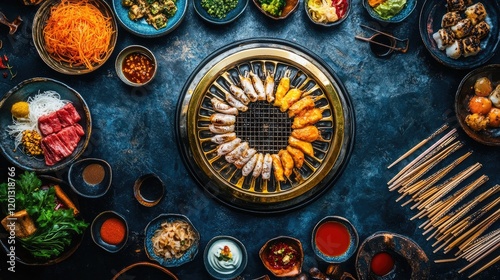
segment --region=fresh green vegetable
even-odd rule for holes
[[[276,17],[281,16],[282,11],[286,4],[286,0],[258,0],[261,4],[262,9],[268,13]]]
[[[42,189],[42,181],[38,178],[34,172],[25,172],[15,181],[16,189],[16,211],[26,209],[36,226],[37,230],[33,235],[23,238],[18,239],[21,245],[32,253],[36,257],[43,259],[48,259],[59,256],[71,244],[73,237],[82,234],[89,224],[73,216],[73,209],[55,209],[58,207],[57,198],[53,187]],[[0,203],[3,209],[7,209],[7,200],[8,202],[7,190],[8,184],[4,183],[0,185]]]
[[[211,17],[217,18],[221,19],[226,17],[229,12],[236,8],[237,5],[239,0],[201,0],[201,5],[207,12]]]

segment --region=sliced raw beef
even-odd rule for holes
[[[66,127],[70,126],[74,123],[71,116],[66,110],[62,109],[61,109],[57,111],[56,112],[62,127]]]
[[[44,136],[49,135],[49,134],[57,132],[62,129],[61,123],[57,115],[57,112],[54,112],[47,115],[41,116],[38,120],[38,126],[40,131],[43,137]]]
[[[76,133],[80,136],[86,135],[85,134],[85,132],[83,128],[80,124],[76,123],[72,126],[74,127]]]
[[[77,147],[82,135],[84,135],[83,128],[79,124],[75,124],[64,128],[57,133],[50,134],[42,139],[42,149],[44,150],[46,165],[53,165],[63,159],[71,155],[75,149]]]
[[[68,103],[61,109],[64,109],[70,116],[72,120],[72,123],[76,123],[81,120],[81,117],[72,103]]]
[[[41,142],[41,147],[43,151],[46,165],[51,166],[58,162],[60,159],[61,158],[57,158],[55,154],[50,150],[49,149],[44,142]]]
[[[61,131],[56,134],[62,142],[66,143],[67,145],[73,149],[77,147],[79,140],[80,142],[81,136],[77,132],[76,126],[77,124],[74,125],[63,129]],[[82,126],[77,125],[80,127]]]

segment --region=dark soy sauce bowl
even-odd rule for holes
[[[165,185],[161,179],[157,175],[153,173],[149,173],[144,175],[140,177],[135,181],[134,188],[134,195],[138,202],[143,205],[147,207],[151,207],[156,205],[160,202],[164,195],[165,189]]]
[[[374,55],[378,56],[379,57],[385,57],[390,55],[395,50],[393,49],[396,45],[396,40],[393,38],[383,34],[377,33],[379,34],[376,34],[371,37],[371,41],[369,43],[370,49]],[[384,45],[379,45],[382,44]]]

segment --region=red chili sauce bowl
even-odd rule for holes
[[[131,45],[122,50],[118,55],[115,64],[115,69],[119,78],[126,84],[132,86],[143,86],[149,83],[153,79],[156,74],[157,68],[157,62],[153,53],[145,47],[138,45]]]
[[[263,245],[259,252],[259,255],[265,267],[276,277],[294,277],[301,273],[304,256],[302,245],[299,239],[291,237],[283,236],[279,236],[268,241]]]
[[[359,240],[357,232],[353,225],[345,218],[337,216],[327,216],[317,223],[312,232],[312,247],[317,257],[322,260],[328,263],[341,263],[346,261],[353,255],[357,248]]]
[[[128,237],[128,226],[126,221],[124,217],[116,212],[112,211],[104,211],[95,217],[91,225],[91,235],[93,240],[98,246],[111,253],[115,253],[121,250],[125,245],[127,241]]]

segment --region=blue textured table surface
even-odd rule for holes
[[[80,199],[82,217],[89,222],[103,210],[116,210],[129,220],[130,235],[126,247],[118,254],[107,253],[93,243],[88,230],[80,247],[74,255],[60,264],[48,267],[28,267],[18,264],[15,273],[6,272],[5,253],[0,258],[0,279],[74,279],[109,279],[124,267],[135,262],[148,260],[143,249],[143,231],[148,222],[161,213],[180,213],[189,217],[201,234],[200,251],[193,262],[171,269],[181,279],[209,279],[203,264],[202,252],[208,241],[216,235],[232,235],[246,245],[249,258],[247,267],[242,275],[247,279],[257,278],[267,273],[258,256],[258,250],[268,239],[281,235],[293,236],[302,241],[305,254],[304,272],[315,266],[323,270],[327,265],[315,259],[311,246],[311,232],[316,223],[325,216],[338,215],[349,219],[357,229],[361,242],[376,231],[388,231],[408,236],[423,248],[431,262],[431,279],[465,279],[475,268],[458,275],[458,270],[468,264],[462,260],[447,264],[434,264],[434,260],[452,257],[441,253],[433,254],[432,241],[426,241],[417,221],[409,221],[415,212],[395,202],[398,195],[387,190],[386,183],[406,161],[392,169],[386,169],[390,163],[447,121],[454,118],[453,103],[458,84],[469,71],[449,69],[436,62],[427,51],[418,34],[418,15],[424,1],[419,2],[414,12],[402,23],[383,27],[372,21],[360,1],[354,1],[349,17],[339,27],[321,28],[310,23],[301,3],[299,9],[286,20],[277,22],[266,18],[251,2],[241,17],[231,24],[220,27],[206,23],[196,14],[190,0],[186,17],[177,29],[164,37],[147,39],[134,36],[120,27],[115,51],[105,65],[94,72],[80,76],[68,76],[57,73],[44,64],[38,55],[32,41],[31,26],[37,7],[24,6],[18,1],[2,1],[0,8],[10,20],[21,14],[23,22],[15,36],[9,36],[6,26],[0,26],[0,39],[4,42],[0,54],[7,54],[18,75],[12,80],[0,78],[0,96],[20,82],[33,77],[49,77],[63,82],[80,92],[90,108],[93,121],[92,137],[84,157],[95,157],[107,160],[113,168],[114,175],[111,189],[104,197],[97,199]],[[341,177],[321,197],[301,208],[287,213],[267,215],[258,215],[243,213],[227,207],[206,195],[191,177],[183,163],[174,135],[176,106],[184,84],[200,62],[213,52],[233,41],[260,37],[280,38],[301,45],[325,60],[342,80],[352,99],[356,118],[356,136],[352,155]],[[120,50],[131,44],[140,44],[152,49],[158,60],[158,74],[152,83],[144,88],[134,89],[123,84],[114,71],[114,60]],[[368,44],[354,39],[355,35],[372,35],[359,25],[368,24],[389,31],[402,38],[410,37],[410,48],[407,54],[395,53],[387,59],[376,58],[370,52]],[[132,188],[135,178],[150,171],[158,174],[166,184],[166,196],[156,207],[146,208],[135,201]],[[483,164],[482,172],[490,177],[489,187],[500,181],[499,165],[500,149],[478,145],[460,131],[460,139],[465,142],[464,150],[474,150],[469,163],[478,161]],[[496,264],[480,275],[476,279],[499,279],[500,265]],[[355,276],[355,256],[342,266]],[[2,159],[0,173],[4,174],[9,163]],[[66,179],[67,168],[53,175]],[[487,63],[500,63],[499,54]]]

